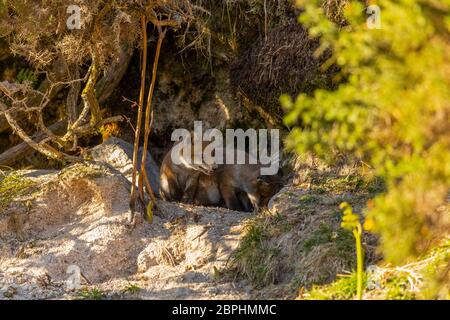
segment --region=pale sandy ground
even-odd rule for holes
[[[68,289],[71,277],[69,266],[77,266],[82,274],[81,285],[89,290],[97,288],[108,298],[165,299],[239,299],[248,297],[252,289],[245,281],[235,281],[221,273],[242,236],[242,230],[251,213],[235,212],[220,208],[206,208],[159,201],[157,215],[151,224],[138,215],[134,226],[128,225],[129,205],[129,187],[120,174],[103,169],[101,174],[89,174],[84,176],[75,170],[65,174],[49,171],[30,172],[25,175],[38,182],[37,192],[29,196],[29,200],[21,199],[0,215],[0,298],[27,299],[70,299],[78,297],[78,291]],[[131,285],[139,287],[138,292],[127,292]]]

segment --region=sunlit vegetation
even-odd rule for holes
[[[449,226],[448,213],[448,194],[450,186],[450,154],[449,123],[450,106],[449,59],[450,3],[446,1],[387,1],[381,0],[376,3],[381,9],[382,29],[367,29],[363,3],[356,1],[345,1],[343,8],[346,23],[344,27],[330,21],[321,6],[322,1],[297,1],[305,10],[298,20],[309,28],[310,35],[321,39],[321,50],[332,50],[333,54],[325,65],[337,65],[340,71],[335,79],[339,84],[336,89],[315,91],[313,95],[300,94],[294,101],[288,96],[282,96],[281,101],[287,113],[284,123],[294,127],[287,141],[290,148],[300,153],[312,153],[332,163],[335,154],[342,153],[353,156],[352,161],[364,161],[385,184],[386,189],[369,202],[364,211],[370,230],[380,236],[380,247],[387,262],[402,264],[426,253],[448,235]],[[434,297],[446,297],[438,293],[448,282],[448,268],[436,270],[433,277],[440,285],[436,284]],[[402,283],[402,275],[392,283]],[[337,285],[345,284],[347,280],[341,280]],[[388,298],[396,295],[395,289]]]

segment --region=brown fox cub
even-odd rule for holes
[[[212,206],[224,206],[229,209],[239,211],[251,211],[267,205],[270,199],[282,186],[280,175],[260,175],[260,170],[261,166],[256,164],[236,164],[234,165],[221,165],[214,173],[207,175],[200,173],[198,175],[197,189],[195,195],[194,203],[201,205]]]
[[[193,165],[195,153],[190,151],[188,157],[174,148],[180,149],[182,142],[177,142],[166,155],[163,160],[160,171],[160,190],[161,198],[168,201],[178,201],[207,206],[223,206],[232,210],[241,211],[250,211],[266,205],[270,199],[281,187],[281,175],[260,175],[262,164],[223,164],[219,165],[203,163]],[[200,152],[204,151],[209,142],[203,142]],[[245,156],[248,163],[249,156],[246,152]],[[192,147],[195,143],[187,141]],[[175,159],[179,164],[174,163]]]
[[[217,167],[215,164],[208,164],[203,162],[199,164],[194,164],[194,159],[195,155],[203,151],[207,145],[207,142],[203,142],[202,145],[201,150],[195,150],[194,145],[194,139],[190,139],[186,142],[182,141],[175,143],[163,159],[160,170],[160,194],[162,199],[169,201],[180,201],[188,203],[193,201],[197,186],[198,175],[201,173],[207,175],[211,174]],[[189,155],[185,155],[182,151],[182,147],[184,143],[191,144],[191,151]],[[173,161],[177,160],[178,164]]]

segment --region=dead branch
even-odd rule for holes
[[[27,142],[22,142],[15,146],[0,154],[0,165],[8,166],[11,165],[22,158],[27,155],[34,150],[30,146]],[[67,126],[67,122],[64,120],[61,121],[60,120],[47,128],[56,134],[60,134],[64,132],[64,131]],[[47,137],[45,133],[41,131],[30,137],[34,142],[39,143]]]
[[[0,85],[0,90],[11,102],[11,107],[9,108],[2,102],[0,102],[0,108],[1,112],[5,117],[9,125],[16,134],[26,143],[32,148],[48,157],[61,161],[78,161],[78,158],[66,154],[57,150],[48,144],[47,142],[55,142],[61,144],[61,140],[56,136],[45,126],[43,118],[43,109],[46,107],[50,100],[48,98],[52,91],[53,85],[51,85],[48,91],[44,94],[40,91],[34,90],[27,84],[21,84],[2,82]],[[18,112],[32,113],[37,115],[38,119],[38,127],[47,136],[39,142],[34,141],[23,129],[17,120],[15,114]],[[31,101],[38,105],[34,107],[29,107],[27,100],[29,96]]]
[[[130,46],[124,44],[120,58],[109,65],[103,75],[98,81],[95,87],[95,92],[97,93],[99,102],[105,101],[109,97],[116,87],[127,70],[134,49]],[[25,141],[0,154],[0,165],[10,165],[19,160],[34,150]],[[47,75],[47,79],[44,80],[46,89],[49,94],[47,97],[50,99],[65,85],[80,86],[81,80],[74,72],[73,80],[65,82],[59,81],[54,81],[61,76],[53,76]],[[58,136],[61,137],[67,133],[67,128],[69,125],[67,120],[62,120],[53,124],[48,127],[49,131]],[[73,135],[74,139],[92,133],[92,128],[84,126],[80,126],[76,135]],[[48,137],[48,132],[40,131],[30,137],[32,140],[38,143]],[[120,121],[119,117],[112,117],[101,121],[97,124],[97,128],[106,123]],[[0,133],[1,131],[2,118],[7,127],[10,128],[0,109]],[[62,70],[61,64],[51,73],[55,75],[57,70],[60,75]],[[76,108],[78,113],[84,107],[79,104]],[[17,120],[17,115],[14,116]],[[42,84],[39,91],[41,91]]]
[[[59,80],[64,78],[66,73],[66,65],[64,60],[61,58],[56,60],[52,66],[50,71],[44,71],[46,77],[39,86],[37,90],[39,92],[46,95],[50,100],[56,96],[66,84]],[[10,127],[4,116],[0,114],[0,133],[6,130]],[[34,105],[38,104],[42,96],[38,96],[36,100],[31,99],[27,105]],[[22,120],[22,118],[16,118],[16,120]]]
[[[67,143],[76,133],[80,126],[82,126],[86,120],[91,110],[91,124],[94,124],[99,121],[100,113],[100,108],[97,100],[95,94],[94,87],[98,77],[99,72],[95,61],[93,61],[88,72],[88,79],[87,83],[84,88],[81,95],[84,105],[82,110],[78,117],[75,121],[68,129],[66,135],[61,139]]]
[[[98,93],[98,102],[104,101],[109,97],[121,79],[127,68],[132,55],[132,47],[128,47],[123,50],[123,54],[117,63],[113,63],[108,67],[103,76],[98,82],[94,91]],[[28,154],[33,150],[28,143],[22,142],[0,154],[0,165],[10,165],[19,160]],[[68,127],[68,122],[65,120],[61,120],[48,127],[48,128],[53,134],[61,136],[64,134],[64,127]],[[62,86],[68,84],[75,85],[80,83],[80,78],[75,81],[63,83],[64,82],[54,82],[50,97],[54,95]],[[45,132],[40,131],[30,137],[32,140],[38,143],[49,136]],[[76,137],[86,135],[92,133],[92,129],[85,126],[80,126]],[[122,119],[118,117],[113,117],[100,121],[96,127],[99,127],[106,123],[120,121]],[[6,106],[4,106],[5,110],[0,110],[0,124],[2,123],[1,119],[5,119],[5,125],[9,128],[10,126],[6,120],[2,115],[2,111],[6,111]],[[80,105],[75,109],[79,110],[83,107]],[[74,78],[79,77],[75,75]]]
[[[48,157],[61,161],[69,160],[70,161],[77,161],[81,160],[77,157],[74,157],[63,153],[57,150],[46,143],[48,141],[52,139],[49,137],[45,138],[38,143],[33,140],[20,126],[14,118],[9,110],[4,113],[5,117],[14,132],[16,132],[19,137],[32,148]]]

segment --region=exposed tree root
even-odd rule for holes
[[[139,144],[142,122],[143,111],[143,107],[145,91],[145,81],[147,58],[147,36],[146,27],[147,23],[145,15],[141,16],[142,40],[142,55],[141,76],[141,80],[139,100],[138,109],[137,122],[136,126],[133,156],[133,161],[132,182],[130,203],[131,215],[129,218],[131,224],[133,219],[136,206],[137,195],[136,188],[136,184],[138,168],[138,154]],[[145,199],[140,198],[141,202]]]
[[[141,168],[141,174],[139,178],[139,190],[142,197],[143,193],[143,181],[145,181],[147,191],[149,194],[153,202],[155,203],[155,196],[147,178],[146,168],[145,164],[146,164],[147,157],[148,141],[150,135],[152,120],[153,120],[152,113],[152,108],[151,108],[156,79],[156,76],[158,65],[162,42],[165,36],[166,29],[163,31],[161,26],[158,25],[158,29],[159,35],[156,50],[152,73],[152,78],[147,100],[145,116],[145,123],[144,142],[142,155]]]
[[[138,112],[138,118],[136,126],[133,159],[132,187],[130,205],[132,215],[134,215],[136,205],[137,193],[138,192],[140,200],[145,203],[144,185],[151,202],[151,207],[155,209],[156,197],[149,182],[145,166],[147,159],[148,142],[151,130],[151,126],[153,121],[153,115],[151,105],[156,81],[156,77],[162,42],[165,36],[167,29],[163,30],[163,26],[170,25],[167,21],[160,21],[155,17],[149,20],[157,26],[159,34],[153,66],[152,73],[152,77],[146,103],[144,125],[144,139],[141,162],[141,166],[139,170],[138,186],[136,191],[136,182],[138,170],[137,166],[140,135],[142,127],[143,108],[145,89],[145,77],[147,58],[147,31],[146,33],[147,22],[146,17],[142,16],[141,21],[143,36],[143,45],[141,79],[141,85]],[[133,219],[133,216],[130,216],[130,223]]]

